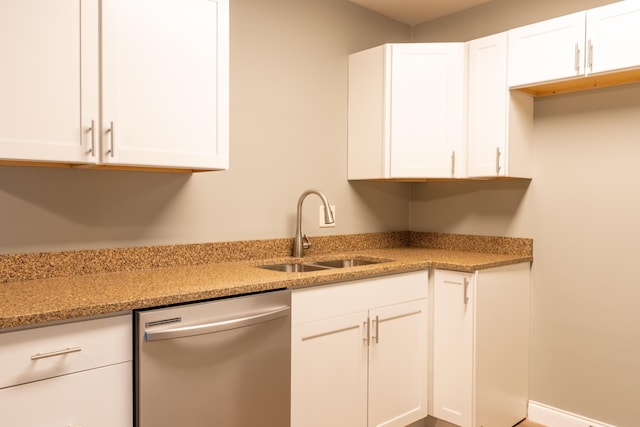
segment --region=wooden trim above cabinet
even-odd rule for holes
[[[539,97],[568,93],[620,85],[640,82],[640,69],[633,69],[593,76],[567,80],[556,82],[525,87],[516,89],[534,96]]]

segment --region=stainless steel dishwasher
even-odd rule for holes
[[[278,291],[136,312],[135,365],[135,417],[137,427],[252,427],[282,427],[290,425],[290,290]]]

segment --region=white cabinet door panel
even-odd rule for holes
[[[365,427],[367,423],[366,415],[367,401],[367,357],[365,335],[366,311],[293,326],[292,334],[292,425],[307,427]]]
[[[460,160],[465,155],[461,151],[463,135],[464,57],[464,45],[454,43],[392,44],[392,59],[390,125],[391,141],[390,164],[390,173],[393,178],[412,177],[451,177],[456,175],[455,155]]]
[[[432,414],[436,417],[460,426],[467,427],[472,426],[473,366],[473,352],[474,286],[471,274],[437,270],[434,273],[434,286],[433,381],[433,405]]]
[[[587,11],[587,26],[588,70],[591,74],[636,67],[640,67],[640,1],[634,0],[628,0],[592,9]]]
[[[564,79],[584,75],[585,29],[586,12],[583,11],[514,29],[509,31],[509,86],[513,87]]]
[[[507,33],[503,33],[468,42],[469,77],[468,102],[468,176],[504,176],[506,172],[507,126],[507,105],[508,101],[507,72]]]
[[[79,163],[85,161],[90,143],[91,120],[98,121],[97,74],[93,76],[88,75],[96,70],[98,53],[96,44],[92,46],[81,44],[81,39],[97,40],[97,1],[80,2],[76,0],[3,0],[0,4],[0,56],[2,63],[0,70],[0,159]]]
[[[427,385],[427,323],[427,299],[414,301],[371,310],[369,315],[371,320],[371,340],[369,348],[369,427],[402,427],[428,415]]]
[[[73,426],[96,427],[131,427],[133,423],[132,362],[128,362],[62,376],[42,381],[38,381],[18,386],[0,389],[0,414],[2,425],[14,427]]]
[[[226,114],[228,98],[226,60],[228,56],[225,21],[227,1],[193,0],[112,0],[102,3],[103,30],[103,143],[102,160],[105,164],[196,168],[226,167],[227,159],[226,136],[228,132]]]

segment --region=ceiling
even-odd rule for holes
[[[401,22],[411,25],[411,26],[477,6],[492,0],[350,0],[352,2],[387,16]]]

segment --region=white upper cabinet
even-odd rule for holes
[[[472,177],[517,177],[526,178],[531,176],[531,147],[533,127],[533,97],[519,92],[510,92],[507,83],[507,33],[500,33],[468,42],[468,97],[467,130],[467,176]]]
[[[0,55],[3,59],[0,77],[0,161],[81,164],[111,167],[173,168],[198,170],[227,169],[228,163],[228,0],[104,0],[100,2],[96,0],[3,0],[0,4]]]
[[[101,162],[111,165],[120,165],[200,169],[227,168],[228,162],[228,1],[192,0],[106,0],[102,2],[103,121]]]
[[[464,145],[465,47],[464,43],[408,43],[404,44],[387,44],[353,54],[349,57],[349,118],[348,141],[348,179],[375,179],[448,178],[464,176],[466,172]]]
[[[591,74],[640,67],[640,0],[627,0],[622,2],[612,4],[592,9],[587,11],[587,73]]]
[[[524,86],[530,84],[570,78],[584,74],[585,12],[580,12],[517,28],[509,31],[509,48],[508,52],[509,64],[509,71],[508,78],[510,87]]]
[[[627,0],[518,28],[509,31],[509,87],[518,87],[567,80],[594,75],[609,73],[618,73],[626,70],[640,68],[640,0]],[[577,89],[623,83],[637,80],[637,76],[622,76],[598,80],[584,87],[576,86]]]
[[[90,147],[91,123],[99,123],[98,110],[97,1],[60,0],[55,2],[44,0],[3,0],[0,4],[0,57],[2,61],[0,68],[0,160],[18,160],[78,163],[89,161],[88,151]]]

